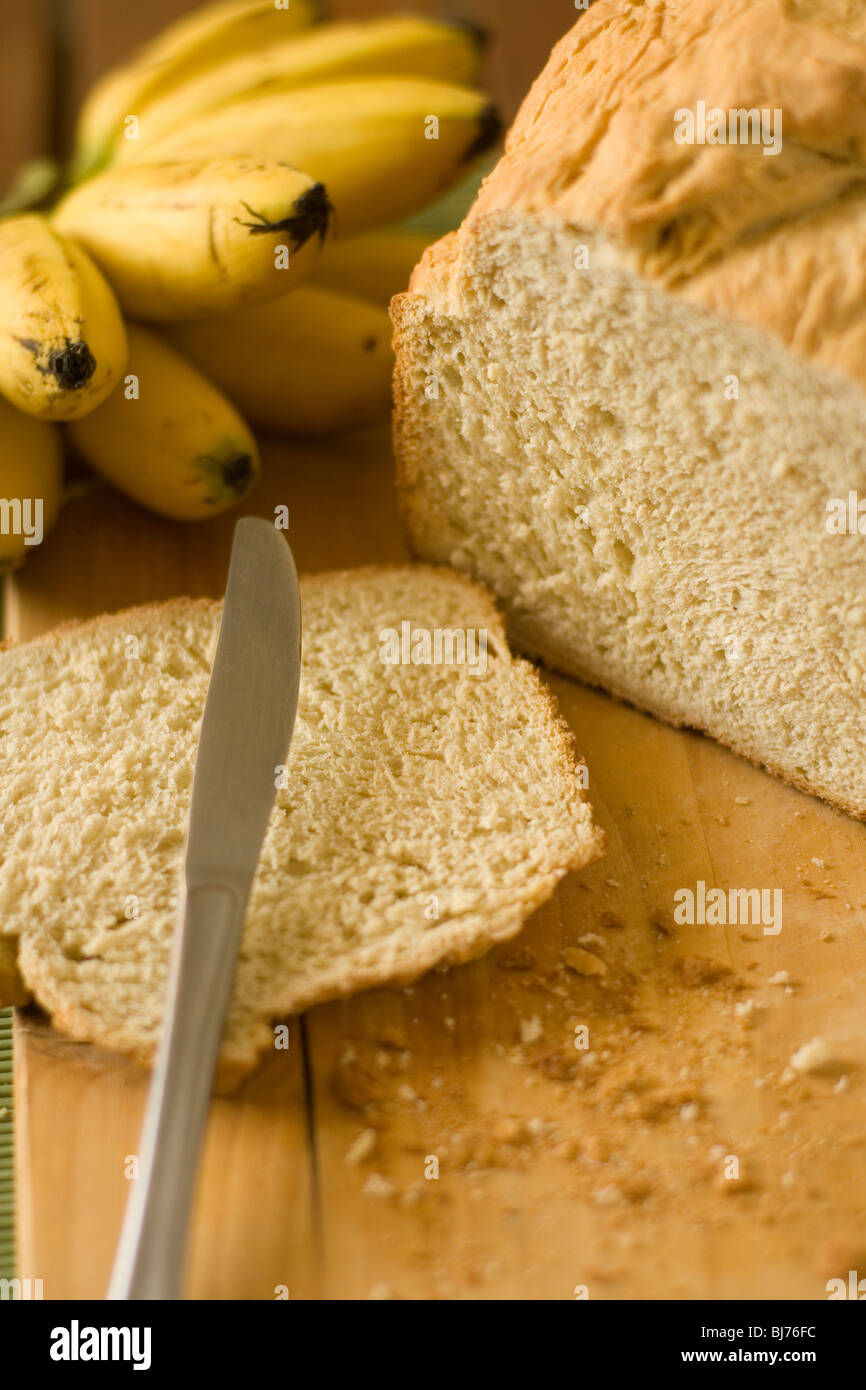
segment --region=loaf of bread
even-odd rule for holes
[[[598,0],[557,47],[522,107],[498,164],[461,228],[429,249],[392,311],[396,329],[396,445],[403,514],[413,552],[483,579],[503,601],[510,635],[521,649],[679,725],[696,726],[795,785],[866,818],[866,5],[832,0]]]
[[[274,1040],[272,1022],[326,999],[380,984],[408,982],[432,966],[468,959],[515,932],[565,873],[594,859],[601,849],[571,736],[532,667],[510,656],[499,617],[486,593],[453,572],[418,567],[356,570],[302,580],[303,665],[297,724],[251,897],[221,1060],[225,1078],[243,1073]],[[218,603],[180,599],[78,624],[0,654],[0,939],[16,939],[22,980],[61,1031],[147,1060],[157,1041],[184,846],[196,746],[220,617]],[[8,950],[0,956],[0,987],[21,992],[10,980]]]

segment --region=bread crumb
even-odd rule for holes
[[[377,1173],[371,1173],[366,1180],[361,1190],[364,1196],[379,1199],[389,1199],[395,1196],[397,1190],[394,1184],[388,1179]]]
[[[738,796],[734,798],[734,804],[738,806],[747,806],[751,804],[750,799],[742,796]]]
[[[614,878],[609,878],[605,880],[605,886],[616,889],[618,889],[621,887],[621,883]]]
[[[599,976],[607,973],[607,965],[601,958],[588,951],[578,948],[567,948],[562,953],[563,960],[567,968],[579,974],[587,976]]]
[[[594,946],[603,948],[604,944],[603,938],[596,933],[592,932],[588,932],[578,938],[579,945],[586,947],[590,947]]]
[[[835,934],[830,930],[826,928],[819,933],[819,939],[823,942],[829,942],[835,940]],[[850,908],[850,904],[846,904],[846,908]]]
[[[371,1288],[367,1295],[367,1301],[385,1301],[392,1300],[394,1297],[388,1285],[384,1283],[376,1283]]]
[[[505,1117],[496,1121],[491,1132],[494,1142],[515,1146],[525,1143],[528,1137],[527,1128],[524,1122],[515,1118]]]
[[[674,932],[674,928],[669,914],[663,909],[657,908],[652,911],[650,918],[650,924],[653,930],[664,936],[671,936]]]
[[[534,1015],[530,1018],[520,1020],[519,1027],[520,1040],[522,1044],[527,1045],[537,1041],[543,1036],[543,1025],[538,1015]]]
[[[700,1114],[700,1108],[695,1102],[690,1102],[681,1106],[679,1113],[680,1118],[683,1122],[690,1123],[698,1119]]]
[[[345,1163],[354,1166],[363,1162],[375,1152],[379,1140],[375,1130],[369,1128],[360,1132],[345,1154]]]
[[[554,1156],[570,1160],[576,1158],[579,1154],[581,1150],[581,1143],[576,1137],[572,1136],[562,1141],[554,1146],[553,1151]]]
[[[812,857],[810,862],[815,866],[821,869],[825,869],[825,862],[822,858],[816,857]]]
[[[751,998],[744,1001],[738,1001],[734,1003],[733,1010],[735,1017],[740,1018],[746,1025],[752,1025],[765,1010],[764,1006],[760,1004],[755,1000]]]
[[[789,972],[786,970],[781,970],[774,973],[767,981],[767,985],[780,986],[790,985],[792,982]]]
[[[833,1054],[824,1039],[816,1036],[800,1047],[789,1059],[789,1067],[796,1073],[802,1073],[819,1074],[828,1070],[834,1065]]]
[[[340,1104],[350,1109],[363,1110],[379,1097],[379,1081],[356,1060],[354,1050],[349,1050],[343,1057],[331,1077],[331,1086],[334,1096]]]

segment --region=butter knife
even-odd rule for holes
[[[301,660],[301,621],[298,582],[291,552],[283,536],[267,520],[248,518],[236,525],[222,620],[202,723],[192,791],[188,837],[177,923],[172,947],[162,1033],[144,1116],[139,1149],[140,1174],[129,1195],[107,1297],[111,1300],[167,1300],[180,1298],[191,1203],[218,1053],[230,996],[247,903],[275,797],[278,768],[285,763],[297,707]]]

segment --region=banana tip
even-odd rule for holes
[[[490,42],[490,32],[487,28],[473,20],[463,16],[449,16],[443,22],[453,28],[463,30],[472,40],[479,52],[483,53],[488,49]]]
[[[242,224],[253,235],[271,234],[286,231],[291,237],[293,250],[297,250],[315,235],[319,236],[320,242],[324,242],[330,226],[334,210],[323,184],[317,183],[312,185],[292,203],[290,215],[277,221],[268,221],[260,214],[253,211],[247,203],[242,204],[257,221]]]
[[[226,490],[233,495],[239,497],[243,496],[249,489],[256,476],[256,469],[254,459],[250,453],[238,453],[227,458],[221,465],[220,470],[221,480]]]
[[[295,202],[292,223],[298,246],[316,234],[323,243],[331,225],[334,209],[323,183],[316,183],[306,190]]]
[[[499,141],[503,128],[503,124],[497,107],[492,103],[487,103],[480,111],[477,125],[476,136],[463,155],[463,162],[469,162],[484,153]]]
[[[75,391],[84,387],[92,376],[96,368],[96,362],[86,342],[67,342],[63,349],[51,351],[48,361],[48,369],[62,389],[66,391]]]

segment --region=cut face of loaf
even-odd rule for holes
[[[303,668],[296,728],[250,902],[222,1055],[223,1075],[246,1071],[273,1041],[271,1022],[317,1002],[379,984],[408,982],[434,965],[468,959],[513,934],[568,870],[588,863],[601,851],[570,734],[531,666],[510,657],[499,617],[485,592],[452,573],[419,567],[325,575],[302,581]],[[18,966],[27,985],[59,1029],[147,1060],[156,1048],[184,844],[196,746],[220,617],[218,604],[180,600],[78,624],[0,655],[0,934],[18,939]]]
[[[627,257],[602,234],[512,210],[499,210],[477,218],[469,234],[448,238],[427,254],[408,294],[395,299],[398,480],[409,541],[418,555],[480,577],[504,602],[510,635],[523,650],[576,677],[597,684],[675,724],[695,726],[800,787],[866,819],[866,536],[828,532],[828,505],[866,494],[866,395],[853,381],[793,355],[770,333],[675,297],[628,266]]]

